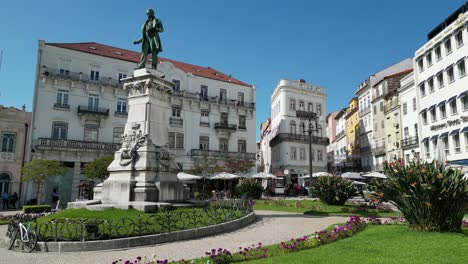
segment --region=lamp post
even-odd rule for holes
[[[305,129],[305,123],[302,123],[302,130],[303,132],[307,132],[309,136],[309,174],[310,178],[309,189],[309,196],[310,198],[312,194],[311,191],[312,180],[313,176],[312,175],[313,171],[312,166],[312,145],[311,147],[312,139],[312,134],[313,132],[317,133],[318,131],[318,117],[316,113],[315,112],[301,111],[296,111],[296,117],[308,120],[308,130]],[[312,125],[313,120],[315,123],[315,128],[313,128],[313,123]]]

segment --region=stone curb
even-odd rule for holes
[[[118,249],[145,246],[171,242],[183,240],[187,240],[209,236],[232,231],[248,225],[254,222],[258,218],[253,212],[243,217],[233,221],[214,225],[192,229],[152,235],[138,236],[125,238],[121,238],[109,240],[101,240],[81,242],[82,241],[70,242],[38,242],[38,247],[41,252],[69,252],[94,251]],[[9,238],[5,237],[5,242],[9,242]]]

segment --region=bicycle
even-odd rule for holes
[[[37,235],[31,225],[32,222],[27,222],[26,226],[18,220],[12,220],[8,229],[9,234],[10,238],[10,243],[9,250],[12,250],[15,245],[17,239],[19,234],[19,239],[22,245],[21,249],[29,253],[33,251],[37,245]]]

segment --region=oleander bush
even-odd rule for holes
[[[463,179],[463,175],[460,170],[451,168],[440,162],[427,162],[415,161],[405,166],[399,163],[386,163],[385,168],[387,179],[376,183],[377,190],[380,197],[393,201],[406,219],[410,227],[417,230],[434,231],[460,231],[464,215],[467,210],[468,198],[468,179]]]
[[[260,199],[262,195],[263,189],[262,185],[255,179],[245,179],[240,183],[236,186],[235,191],[236,196],[242,197],[243,198]]]
[[[51,210],[51,205],[26,205],[24,206],[23,207],[23,212],[27,214],[34,213],[39,213],[50,212]]]
[[[347,200],[351,197],[356,194],[356,192],[351,181],[338,176],[327,176],[325,177],[318,177],[314,178],[311,185],[312,193],[314,195],[324,202],[330,205],[344,205]]]

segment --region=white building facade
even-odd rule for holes
[[[121,79],[131,75],[139,59],[139,53],[96,43],[46,43],[40,40],[39,44],[32,126],[31,143],[33,159],[48,159],[61,161],[69,169],[65,175],[50,178],[44,192],[47,201],[52,190],[58,190],[61,202],[74,201],[78,196],[78,186],[84,179],[81,170],[86,164],[101,156],[112,155],[120,146],[121,137],[128,113],[127,98],[127,91],[122,89]],[[190,169],[194,163],[210,158],[220,162],[228,158],[248,159],[254,163],[256,154],[255,133],[255,91],[254,87],[213,69],[161,58],[157,68],[165,74],[165,79],[174,82],[174,89],[170,97],[170,106],[163,116],[168,127],[167,144],[181,170]],[[29,193],[33,192],[34,186],[29,185]]]
[[[418,120],[419,110],[417,102],[417,94],[414,79],[414,71],[403,78],[400,82],[401,84],[398,93],[401,110],[401,122],[402,134],[401,147],[405,164],[407,164],[414,159],[419,159],[420,155],[418,131]]]
[[[435,159],[446,160],[453,164],[468,165],[468,79],[466,69],[468,49],[468,5],[466,3],[428,34],[428,42],[416,51],[414,63],[415,72],[414,76],[419,106],[419,135],[422,158],[429,161]]]
[[[336,126],[335,130],[336,136],[334,143],[335,155],[334,159],[335,165],[333,172],[341,172],[346,166],[347,154],[347,150],[346,127],[346,114],[347,108],[345,108],[337,114],[335,118],[336,122]]]
[[[328,138],[326,137],[325,102],[326,93],[324,88],[306,83],[304,80],[294,81],[296,80],[281,79],[275,89],[271,97],[271,130],[268,136],[269,145],[271,153],[271,169],[275,174],[287,172],[293,180],[299,176],[309,173],[309,136],[307,132],[309,128],[309,121],[296,117],[298,111],[313,112],[317,114],[318,121],[316,128],[313,120],[311,129],[318,131],[313,132],[311,140],[312,144],[312,149],[311,154],[312,160],[313,172],[326,171],[327,160],[326,151],[326,147],[328,144]]]

